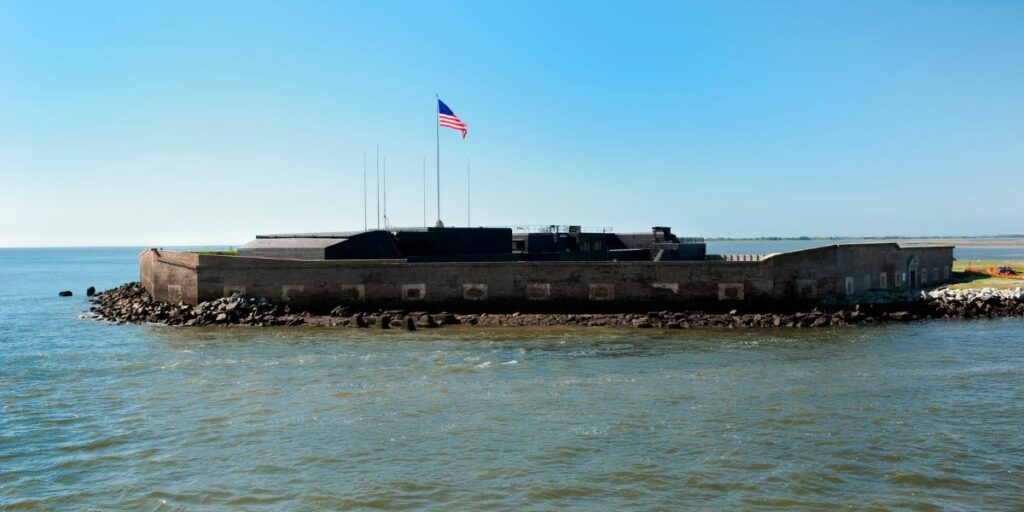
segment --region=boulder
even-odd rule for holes
[[[58,295],[61,297],[69,297],[73,296],[73,293],[72,292],[68,290],[63,290],[65,291],[60,291]]]

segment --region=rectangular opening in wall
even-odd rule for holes
[[[799,298],[804,299],[808,299],[817,298],[817,281],[814,279],[797,279],[797,293]]]

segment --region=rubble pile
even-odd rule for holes
[[[338,306],[326,315],[314,315],[307,312],[292,312],[289,306],[278,306],[264,299],[237,295],[201,303],[194,307],[182,304],[171,304],[155,301],[139,283],[128,283],[119,287],[99,293],[89,299],[95,304],[90,309],[94,317],[118,323],[149,323],[179,326],[241,325],[256,326],[306,325],[409,330],[428,329],[452,325],[483,326],[572,326],[680,329],[706,327],[731,328],[796,327],[819,327],[906,321],[930,318],[991,318],[1024,315],[1024,289],[1002,290],[988,288],[977,290],[955,290],[943,289],[921,292],[918,296],[888,303],[876,302],[823,307],[805,311],[772,313],[731,311],[723,313],[698,311],[653,311],[644,313],[565,314],[525,313],[495,313],[461,314],[398,310],[361,311],[348,306]]]
[[[989,318],[1013,316],[1024,316],[1024,289],[1018,287],[1014,289],[998,289],[990,288],[959,290],[941,289],[923,292],[921,297],[936,314],[935,316],[947,318]]]
[[[147,291],[136,281],[94,295],[89,299],[94,304],[90,309],[91,313],[97,317],[109,321],[123,323],[155,323],[180,326],[197,326],[238,324],[251,326],[296,325],[303,323],[304,316],[299,314],[291,314],[287,307],[283,309],[264,299],[247,297],[236,294],[228,297],[201,303],[194,307],[183,304],[171,304],[153,300]]]

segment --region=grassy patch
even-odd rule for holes
[[[953,262],[953,272],[964,272],[968,267],[977,268],[997,268],[1004,265],[1008,265],[1016,271],[1020,273],[1024,273],[1024,262],[1020,261],[981,260],[957,260]]]
[[[949,288],[954,289],[973,289],[982,288],[1013,289],[1019,287],[1024,288],[1024,280],[1003,278],[977,272],[968,272],[967,268],[980,269],[995,269],[1004,265],[1009,266],[1019,273],[1024,274],[1024,262],[1018,261],[976,260],[958,260],[953,262],[953,278]]]
[[[238,250],[212,250],[210,251],[189,251],[196,254],[206,255],[229,256],[238,256]]]
[[[1008,289],[1014,289],[1019,287],[1024,288],[1024,280],[1007,279],[987,276],[976,274],[970,274],[979,277],[962,281],[956,281],[949,285],[949,289],[978,289],[983,288]]]

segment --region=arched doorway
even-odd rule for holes
[[[919,287],[918,276],[919,259],[915,256],[911,256],[908,260],[907,265],[908,288],[914,289]]]

